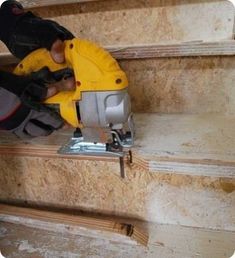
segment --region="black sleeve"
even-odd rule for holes
[[[13,93],[19,97],[20,97],[28,85],[29,81],[26,77],[20,76],[4,71],[0,71],[0,87],[5,89]]]
[[[75,37],[66,29],[55,22],[50,20],[45,20],[41,18],[36,16],[31,12],[25,12],[21,4],[16,1],[8,0],[3,3],[0,9],[0,38],[6,45],[11,53],[17,57],[21,59],[37,48],[47,48],[49,51],[55,39],[62,39],[60,40],[71,39]]]
[[[51,81],[51,82],[55,81],[53,77],[54,74],[46,67],[42,68],[42,69],[27,76],[19,76],[8,72],[2,71],[0,71],[0,88],[3,88],[8,91],[14,94],[20,98],[22,102],[27,102],[27,100],[34,101],[38,102],[44,100],[47,94],[47,85],[46,87],[47,82],[45,78]]]
[[[6,1],[1,5],[0,12],[0,40],[1,40],[6,44],[9,40],[11,35],[14,30],[15,26],[20,18],[24,15],[24,10],[21,4],[15,1],[9,0],[7,1]]]
[[[0,88],[3,88],[8,91],[14,94],[20,98],[22,102],[28,99],[35,101],[41,101],[45,99],[47,94],[48,86],[50,84],[56,83],[66,76],[73,76],[71,69],[65,68],[67,69],[62,69],[55,72],[51,72],[48,67],[44,67],[39,70],[28,75],[22,76],[17,75],[4,71],[0,71]]]

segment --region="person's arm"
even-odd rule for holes
[[[59,115],[41,104],[41,101],[55,94],[61,90],[73,90],[75,86],[73,76],[66,81],[50,81],[52,73],[47,70],[43,69],[38,72],[32,74],[28,76],[18,76],[4,71],[0,71],[0,129],[11,131],[22,138],[23,137],[48,135],[57,129],[63,126],[64,122]],[[19,2],[12,0],[8,0],[3,3],[0,9],[0,39],[5,43],[12,54],[21,59],[27,55],[32,51],[38,48],[44,47],[51,51],[52,58],[59,63],[64,61],[64,57],[63,40],[73,38],[72,34],[55,22],[41,19],[30,12],[25,12],[23,8]]]
[[[47,84],[49,85],[55,82],[53,75],[47,68],[43,68],[38,72],[34,73],[29,76],[19,76],[5,72],[0,72],[0,129],[11,131],[21,138],[26,138],[40,136],[45,136],[62,127],[64,122],[57,113],[42,105],[38,102],[42,101],[51,94],[48,90]]]
[[[46,20],[36,16],[31,12],[25,12],[22,6],[19,2],[13,0],[9,0],[2,3],[0,10],[0,40],[2,40],[8,48],[11,53],[18,58],[21,59],[23,58],[34,50],[40,48],[46,48],[51,51],[52,58],[59,63],[63,62],[63,40],[70,39],[74,38],[73,34],[66,29],[55,22],[50,20]]]
[[[64,121],[59,115],[59,114],[42,104],[40,103],[44,100],[52,96],[57,92],[61,90],[65,90],[73,89],[74,85],[74,80],[72,76],[72,71],[69,69],[65,69],[63,73],[59,72],[50,72],[48,68],[45,67],[27,76],[20,76],[4,71],[0,71],[0,130],[7,130],[12,132],[21,138],[26,138],[40,136],[45,136],[60,128],[64,125]],[[66,79],[62,79],[64,74],[71,77]]]
[[[50,134],[54,131],[61,128],[64,124],[64,122],[61,118],[57,113],[50,110],[40,111],[35,110],[30,108],[22,103],[18,97],[14,94],[8,91],[3,88],[0,88],[0,129],[9,131],[13,133],[19,137],[23,139],[34,137],[42,136],[46,136]]]

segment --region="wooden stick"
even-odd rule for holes
[[[173,44],[158,44],[137,46],[133,46],[113,47],[105,48],[117,59],[137,59],[148,58],[171,57],[176,57],[199,56],[218,56],[235,55],[235,40],[229,40],[228,41],[216,42],[193,42]]]
[[[105,49],[109,51],[115,59],[120,59],[118,60],[127,59],[141,59],[148,58],[181,57],[208,56],[235,56],[235,40],[227,40],[229,41],[217,42],[199,42],[201,43],[196,42],[176,44],[160,45],[154,44],[156,45],[134,46],[112,47],[105,47]],[[2,53],[0,56],[0,61],[1,65],[17,64],[18,60],[8,53]]]
[[[56,228],[58,224],[61,225],[72,226],[77,229],[79,235],[79,227],[87,230],[91,230],[91,236],[95,235],[110,232],[114,235],[114,241],[117,234],[117,239],[119,239],[121,235],[124,239],[131,240],[139,244],[146,246],[148,242],[148,238],[147,234],[143,233],[139,228],[130,224],[122,223],[112,220],[102,219],[98,218],[67,214],[63,213],[40,210],[29,208],[24,208],[13,206],[8,205],[0,204],[0,221],[10,222],[14,222],[18,221],[19,224],[27,225],[27,223],[32,224],[37,228],[37,224],[41,229],[43,225],[47,226],[50,222],[50,227],[53,226]]]
[[[101,1],[99,0],[36,0],[32,1],[26,0],[20,0],[19,2],[23,5],[25,9],[32,8],[36,8],[49,6],[60,5],[68,4],[79,3],[92,2],[97,1]]]

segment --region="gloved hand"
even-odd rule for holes
[[[50,92],[51,87],[48,88],[47,85],[54,85],[59,82],[65,77],[70,79],[64,89],[62,88],[58,90],[73,90],[75,86],[74,85],[73,71],[68,68],[56,71],[57,72],[51,72],[47,67],[43,67],[43,68],[36,72],[31,73],[30,75],[24,76],[19,76],[8,72],[0,71],[0,87],[1,87],[11,92],[20,98],[23,103],[26,104],[32,102],[36,105],[43,100],[48,97],[48,91],[53,96],[56,92]]]
[[[45,136],[60,128],[64,125],[64,122],[58,114],[47,107],[46,107],[38,102],[48,97],[48,89],[46,84],[54,83],[62,79],[62,73],[55,72],[57,73],[50,72],[46,67],[28,76],[19,76],[5,72],[0,73],[0,129],[11,131],[21,138],[26,138],[40,136]],[[49,92],[49,96],[55,93]]]
[[[12,54],[21,59],[23,58],[34,50],[40,48],[46,48],[51,51],[52,58],[58,63],[62,63],[64,60],[64,53],[63,55],[64,48],[63,41],[66,39],[71,39],[75,37],[66,29],[54,21],[41,19],[41,18],[36,16],[31,12],[25,12],[22,6],[19,2],[13,0],[9,0],[2,3],[0,10],[0,38],[6,45]]]
[[[50,134],[54,131],[62,127],[64,123],[58,114],[50,110],[44,111],[38,111],[31,109],[22,103],[18,97],[10,92],[0,87],[0,128],[3,130],[7,130],[12,132],[22,139],[26,139],[28,138],[42,136],[46,136]]]

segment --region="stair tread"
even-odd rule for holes
[[[167,114],[167,115],[143,113],[134,115],[136,131],[136,138],[133,153],[135,160],[138,164],[151,172],[173,173],[198,175],[235,178],[235,161],[235,152],[234,148],[235,144],[235,133],[234,129],[235,123],[235,117],[215,114],[194,115],[176,114]],[[8,133],[2,133],[0,137],[0,154],[10,153],[14,154],[34,156],[46,156],[59,157],[57,151],[60,146],[67,142],[72,135],[73,130],[67,130],[54,133],[48,137],[41,137],[26,141],[20,140]],[[74,156],[71,158],[82,158],[79,156]]]

